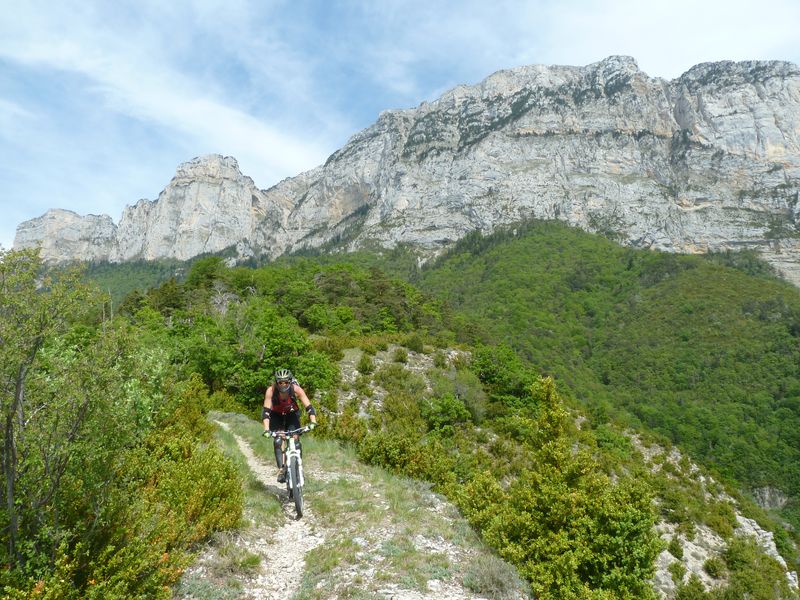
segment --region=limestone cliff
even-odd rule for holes
[[[240,255],[274,256],[304,247],[354,248],[372,244],[390,247],[402,241],[416,245],[424,255],[434,254],[471,230],[487,230],[526,217],[556,218],[589,230],[609,233],[628,245],[686,252],[754,247],[795,282],[800,282],[800,243],[797,230],[800,183],[800,68],[785,62],[722,62],[697,65],[673,82],[647,76],[630,57],[613,57],[585,67],[529,66],[495,73],[476,86],[460,86],[417,108],[383,112],[375,124],[355,135],[323,165],[261,192],[240,172],[232,158],[204,157],[180,167],[176,176],[155,202],[142,201],[127,209],[115,230],[107,218],[71,216],[59,230],[59,211],[19,225],[15,247],[42,242],[45,257],[54,261],[75,258],[118,260],[166,257],[185,258],[234,246]]]

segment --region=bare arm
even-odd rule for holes
[[[309,412],[309,407],[313,408],[311,403],[308,397],[303,388],[296,384],[295,383],[294,390],[296,395],[300,400],[305,408],[310,417],[311,422],[316,424],[316,416],[314,411]]]
[[[273,387],[271,386],[267,388],[265,393],[264,404],[263,402],[264,410],[262,413],[264,430],[266,431],[269,430],[270,418],[270,412],[272,408],[272,401]]]

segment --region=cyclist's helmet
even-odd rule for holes
[[[290,388],[293,378],[291,371],[287,369],[278,369],[274,375],[275,383],[279,391],[283,392],[287,392]]]

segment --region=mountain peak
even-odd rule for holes
[[[783,272],[800,283],[800,79],[796,65],[774,61],[721,62],[698,65],[673,82],[647,76],[631,56],[611,56],[585,67],[532,65],[497,72],[473,86],[461,85],[414,109],[383,112],[375,124],[356,134],[322,166],[259,191],[240,171],[235,158],[218,155],[201,156],[183,164],[157,201],[140,203],[125,212],[115,240],[105,254],[114,260],[167,257],[184,258],[237,246],[239,254],[271,257],[306,248],[353,249],[366,246],[392,247],[403,242],[415,246],[423,258],[434,255],[471,231],[491,231],[497,226],[528,218],[558,219],[585,229],[610,235],[625,244],[682,252],[754,248]],[[44,233],[27,223],[20,225],[22,244],[35,243]],[[86,233],[86,245],[109,239]],[[55,240],[47,248],[56,249],[60,233],[52,228]],[[64,259],[64,251],[44,257]]]
[[[679,83],[694,87],[705,85],[718,88],[731,85],[761,83],[771,78],[791,79],[800,77],[800,68],[792,62],[783,61],[753,60],[755,61],[725,61],[700,63],[692,67],[678,78]]]
[[[189,161],[182,163],[177,167],[176,174],[176,178],[213,178],[236,179],[242,177],[238,162],[234,157],[217,154],[210,154],[197,157]]]
[[[640,70],[636,59],[630,56],[624,55],[611,55],[600,61],[590,64],[585,68],[590,69],[599,70],[605,72],[635,72]]]

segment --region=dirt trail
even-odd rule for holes
[[[276,478],[277,471],[274,465],[264,463],[253,451],[249,444],[233,432],[225,422],[215,421],[216,424],[233,435],[254,476],[281,500],[287,521],[276,529],[268,524],[259,527],[256,535],[251,535],[238,541],[249,552],[260,555],[264,566],[256,576],[245,580],[241,598],[256,599],[290,597],[298,591],[305,567],[305,554],[324,542],[326,537],[325,529],[318,526],[312,508],[306,506],[302,519],[297,519],[293,502],[289,499],[284,485],[277,483]],[[205,556],[196,563],[202,568],[202,564],[208,560],[214,560],[214,556]],[[311,469],[309,476],[315,475]]]
[[[249,444],[224,422],[214,422],[233,436],[253,475],[281,502],[284,516],[278,515],[269,523],[256,522],[242,531],[233,533],[221,543],[211,543],[184,575],[186,583],[176,598],[183,600],[248,598],[252,599],[291,598],[300,592],[303,580],[314,589],[302,590],[302,594],[322,598],[351,597],[353,593],[362,592],[367,596],[389,600],[477,600],[485,597],[465,589],[462,569],[483,556],[474,548],[454,544],[442,527],[452,530],[454,510],[442,499],[427,491],[421,492],[420,507],[404,508],[420,530],[409,529],[408,523],[395,518],[395,503],[404,503],[394,492],[372,481],[362,473],[325,471],[312,461],[305,466],[308,477],[323,487],[312,494],[301,519],[296,518],[294,506],[284,487],[276,481],[277,470],[272,460],[257,456]],[[325,543],[345,554],[358,549],[323,575],[310,576],[306,571],[306,553]],[[314,510],[314,500],[323,498],[338,505],[341,516],[329,523],[324,519],[317,520]],[[225,570],[226,552],[261,559],[258,568]],[[356,502],[366,502],[368,507],[363,515],[352,509]],[[343,484],[354,491],[352,495],[336,497]],[[513,593],[493,596],[521,600],[524,595]],[[441,574],[433,571],[429,564],[443,564]],[[417,580],[421,571],[430,579],[422,583]]]

